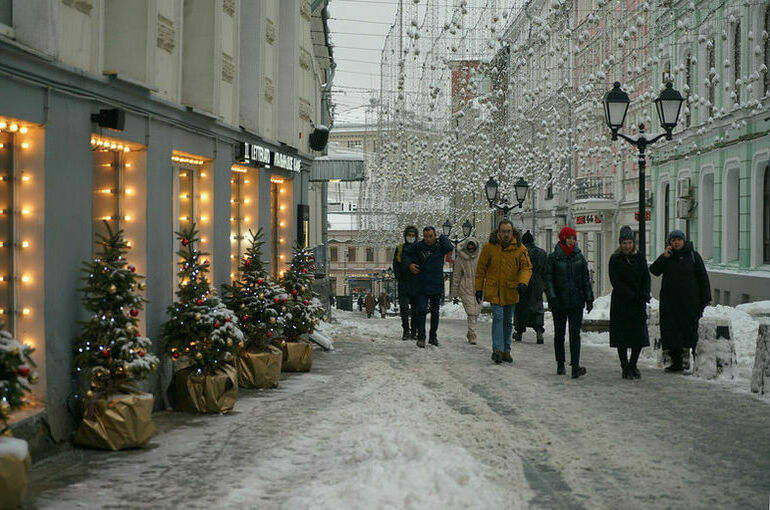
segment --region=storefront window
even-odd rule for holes
[[[249,234],[250,229],[256,236],[258,229],[258,202],[259,190],[258,169],[233,164],[231,168],[231,255],[231,272],[230,277],[232,281],[238,278],[238,269],[242,258],[251,241]]]
[[[209,238],[210,240],[212,233],[212,224],[211,217],[213,213],[210,197],[212,192],[212,180],[209,176],[209,169],[210,163],[206,160],[184,153],[174,151],[172,158],[172,166],[175,178],[176,195],[175,206],[175,231],[180,232],[195,225],[200,241],[200,250],[208,255],[206,259],[210,265],[208,270],[212,270]]]
[[[0,117],[0,320],[2,327],[20,341],[35,348],[34,358],[38,366],[37,371],[40,377],[40,383],[34,386],[31,401],[36,404],[41,402],[45,391],[45,359],[43,289],[43,263],[44,175],[44,145],[45,133],[43,128],[17,120]]]
[[[274,176],[270,178],[271,186],[271,228],[270,235],[271,257],[271,269],[274,277],[281,277],[291,260],[292,248],[290,241],[291,237],[290,230],[290,207],[292,203],[290,180]]]

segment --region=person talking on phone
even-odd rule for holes
[[[698,339],[698,323],[704,309],[711,301],[710,283],[702,257],[695,251],[691,242],[687,241],[684,233],[679,230],[672,230],[667,237],[667,244],[665,250],[650,267],[650,274],[657,276],[663,275],[660,296],[660,323],[661,341],[663,349],[669,352],[673,363],[664,370],[670,373],[683,371],[683,349],[690,349],[694,352]]]

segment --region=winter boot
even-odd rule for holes
[[[405,330],[402,335],[402,340],[406,341],[411,339],[411,335],[409,331]]]
[[[536,332],[537,344],[544,344],[544,341],[543,332],[539,331]]]
[[[630,368],[630,365],[627,360],[621,360],[622,379],[631,379],[633,378],[633,374]]]
[[[559,362],[557,365],[557,375],[565,375],[566,373],[565,365],[564,362]]]
[[[674,360],[670,366],[665,368],[664,371],[668,373],[672,373],[681,372],[684,370],[683,365],[682,358],[677,358],[679,359]]]
[[[582,367],[574,366],[572,368],[572,373],[571,378],[576,379],[586,374],[587,372],[586,368]]]
[[[502,355],[502,360],[505,362],[512,363],[513,361],[513,359],[510,352],[503,352]]]
[[[515,331],[513,332],[512,339],[516,342],[521,342],[522,340],[523,332]]]
[[[431,338],[430,338],[428,343],[433,346],[438,347],[439,345],[438,339],[435,337]]]
[[[475,333],[476,332],[468,332],[466,336],[467,336],[468,342],[473,345],[476,345],[477,341],[477,337]]]
[[[502,351],[496,350],[495,350],[492,355],[491,359],[497,364],[503,363],[502,362]]]
[[[641,379],[641,374],[636,365],[629,365],[629,369],[631,373],[633,379]]]
[[[425,348],[425,339],[423,338],[418,338],[416,342],[417,347],[421,348]]]

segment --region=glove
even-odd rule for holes
[[[459,304],[459,300],[460,301],[458,297],[454,297],[452,300],[453,304]]]
[[[479,305],[482,302],[483,292],[481,291],[476,291],[475,295],[476,301]]]
[[[519,283],[517,287],[518,293],[521,296],[525,291],[526,293],[527,285],[523,283]]]
[[[588,313],[592,313],[591,312],[593,309],[593,301],[591,301],[586,303],[586,309]]]

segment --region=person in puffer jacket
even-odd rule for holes
[[[576,231],[567,225],[559,233],[559,242],[547,259],[545,280],[548,303],[553,315],[554,329],[554,344],[558,375],[565,375],[565,349],[564,345],[567,323],[569,323],[569,337],[572,372],[572,379],[586,374],[586,369],[580,366],[580,334],[582,323],[584,305],[589,314],[593,307],[594,299],[587,262],[577,244]]]
[[[461,300],[467,316],[467,324],[468,330],[466,336],[470,344],[477,344],[477,336],[475,330],[476,321],[480,312],[481,306],[475,299],[475,276],[478,259],[479,249],[478,242],[473,238],[469,238],[458,251],[454,266],[451,289],[451,297]]]

